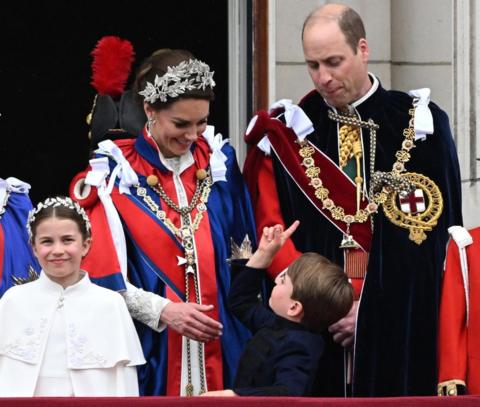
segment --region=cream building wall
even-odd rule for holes
[[[476,73],[479,62],[475,28],[480,19],[475,0],[346,0],[339,1],[354,8],[364,19],[370,50],[370,71],[377,75],[385,88],[407,91],[414,88],[429,87],[432,91],[432,99],[448,113],[458,150],[461,165],[464,223],[469,227],[480,225],[480,195],[477,172],[480,161],[476,161],[477,153],[477,105],[480,95]],[[296,101],[313,88],[304,63],[300,37],[303,21],[310,11],[320,5],[335,1],[315,0],[269,0],[270,26],[270,101],[286,98]]]

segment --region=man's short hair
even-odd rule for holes
[[[366,37],[366,33],[363,22],[360,16],[356,11],[349,7],[346,7],[345,10],[338,15],[333,15],[328,16],[324,15],[319,15],[320,8],[313,11],[308,15],[304,22],[302,30],[302,39],[303,41],[304,32],[307,25],[317,19],[324,18],[329,18],[337,21],[340,29],[345,36],[347,44],[352,48],[354,54],[356,54],[359,40]]]
[[[353,289],[341,267],[322,256],[316,253],[304,253],[289,266],[287,273],[293,284],[292,299],[300,302],[303,307],[303,317],[301,322],[311,331],[318,332],[325,330],[328,326],[345,316],[351,308],[353,301]]]
[[[350,8],[347,8],[341,16],[339,20],[339,26],[341,30],[344,34],[347,42],[356,54],[358,45],[360,39],[366,38],[366,34],[363,22],[361,18],[357,12]]]

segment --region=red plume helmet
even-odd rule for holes
[[[109,95],[113,98],[116,98],[122,94],[131,71],[131,67],[134,57],[134,50],[132,44],[128,41],[115,36],[105,36],[97,42],[97,44],[91,54],[93,56],[92,69],[92,79],[91,84],[100,95]]]
[[[96,148],[97,143],[106,139],[134,138],[141,133],[146,121],[146,117],[142,107],[134,100],[132,89],[125,90],[126,85],[129,77],[134,56],[133,46],[128,40],[124,40],[114,36],[106,36],[99,40],[91,54],[93,58],[92,67],[92,79],[91,84],[97,91],[91,111],[87,117],[87,123],[90,127],[89,137],[91,141],[91,149]]]

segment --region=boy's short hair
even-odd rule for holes
[[[301,322],[310,330],[317,332],[325,330],[328,326],[337,321],[346,315],[352,307],[353,299],[353,289],[341,267],[322,256],[316,253],[304,253],[288,267],[287,273],[293,284],[292,298],[302,304],[304,314]]]

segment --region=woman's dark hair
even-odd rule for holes
[[[143,110],[144,97],[138,93],[144,90],[148,82],[153,84],[156,76],[162,77],[167,71],[168,67],[174,67],[184,61],[188,61],[196,58],[189,51],[178,49],[159,49],[143,61],[136,73],[135,79],[132,88],[136,102],[140,104]],[[214,100],[214,93],[212,88],[208,86],[203,89],[199,89],[185,90],[185,92],[176,97],[168,97],[167,101],[163,102],[159,100],[149,104],[156,110],[167,109],[170,104],[180,99],[190,98],[197,99],[202,99],[210,101]]]

